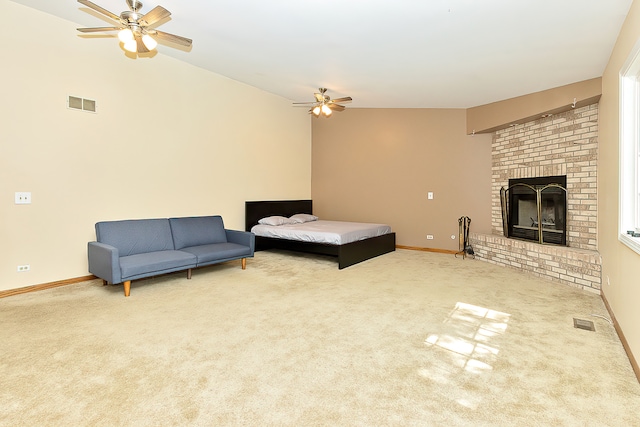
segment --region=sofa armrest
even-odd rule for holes
[[[228,242],[250,247],[251,256],[253,256],[255,249],[255,236],[253,233],[249,232],[234,230],[225,229],[226,236]]]
[[[106,244],[94,241],[88,243],[88,258],[89,272],[111,284],[117,284],[122,282],[121,277],[121,273],[119,259],[119,251],[116,247]]]

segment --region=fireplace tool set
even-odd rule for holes
[[[463,260],[468,254],[476,258],[472,247],[469,243],[469,232],[471,220],[468,216],[464,216],[459,218],[458,222],[459,224],[459,252],[456,253],[455,256],[462,255]]]

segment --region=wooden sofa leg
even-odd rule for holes
[[[104,280],[102,281],[103,283],[102,284],[103,286],[107,286],[108,285],[108,281]]]
[[[192,275],[192,269],[188,269],[187,272],[187,279],[191,279]]]
[[[124,293],[125,297],[129,297],[130,295],[130,289],[131,281],[125,281],[124,284]]]
[[[242,258],[241,262],[242,264],[242,268],[243,270],[246,269],[246,258]]]

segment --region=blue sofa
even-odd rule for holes
[[[192,217],[109,221],[95,223],[96,241],[88,242],[88,258],[89,272],[103,280],[105,285],[124,283],[124,295],[129,297],[131,281],[137,279],[179,271],[187,270],[187,278],[190,279],[193,268],[215,264],[237,259],[241,260],[242,269],[246,269],[246,258],[254,256],[255,244],[255,234],[248,232],[225,229],[221,216]]]

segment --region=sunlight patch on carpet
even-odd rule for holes
[[[444,351],[441,358],[437,359],[442,361],[443,365],[435,369],[421,368],[418,373],[425,378],[443,383],[453,381],[461,373],[471,374],[475,376],[493,371],[493,366],[497,360],[499,351],[499,337],[504,334],[507,328],[511,315],[509,314],[466,303],[458,302],[447,318],[443,321],[445,332],[430,334],[425,341],[426,346],[435,351]],[[472,401],[463,398],[459,403],[467,407],[473,407]]]

